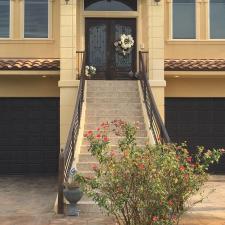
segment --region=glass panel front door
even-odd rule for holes
[[[93,79],[132,79],[133,74],[136,72],[136,23],[135,19],[86,19],[86,39],[87,65],[92,65],[96,67],[97,71]],[[125,56],[118,52],[114,46],[114,42],[119,40],[122,34],[130,35],[134,38],[135,43],[130,53]]]

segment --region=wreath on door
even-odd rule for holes
[[[118,53],[123,55],[124,56],[125,56],[131,53],[132,49],[134,45],[134,40],[132,36],[130,35],[123,34],[121,35],[119,40],[114,42],[114,47],[115,45],[116,50]]]

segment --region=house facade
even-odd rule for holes
[[[209,147],[223,147],[225,143],[225,121],[224,117],[225,101],[225,0],[169,0],[165,1],[143,0],[27,0],[0,0],[0,115],[1,119],[0,124],[0,171],[5,174],[16,174],[38,172],[43,173],[57,171],[57,164],[59,149],[65,147],[73,114],[77,92],[79,85],[79,75],[84,50],[87,65],[92,65],[98,68],[95,79],[108,80],[128,80],[130,71],[134,74],[139,70],[139,51],[146,52],[146,65],[148,69],[148,77],[159,111],[166,124],[169,134],[174,141],[191,141],[191,145],[205,145]],[[115,57],[114,44],[123,33],[132,35],[135,42],[131,54],[124,60],[123,56]],[[221,165],[217,171],[224,172],[225,168]]]

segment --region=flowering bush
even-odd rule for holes
[[[131,52],[132,48],[134,45],[134,40],[132,36],[130,35],[122,34],[119,41],[114,42],[114,46],[116,47],[116,51],[117,51],[125,56]]]
[[[85,136],[90,143],[90,147],[89,151],[96,157],[99,163],[92,166],[95,173],[93,177],[85,177],[81,175],[76,176],[84,192],[88,194],[98,205],[106,210],[108,214],[114,215],[119,225],[172,225],[178,223],[180,217],[187,208],[187,200],[199,190],[207,179],[206,172],[210,164],[218,161],[224,150],[206,150],[202,147],[198,148],[195,155],[190,155],[185,144],[179,145],[173,144],[148,146],[147,144],[144,148],[137,147],[135,135],[137,130],[136,126],[120,121],[114,121],[111,123],[105,123],[95,132],[89,131]],[[110,141],[107,135],[113,132],[121,138],[116,149],[112,149],[109,145]]]

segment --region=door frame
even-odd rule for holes
[[[135,18],[116,18],[106,17],[108,18],[102,17],[87,17],[89,18],[85,18],[85,50],[86,52],[87,50],[88,45],[87,47],[86,45],[88,41],[87,29],[88,27],[86,26],[88,23],[91,24],[95,22],[96,19],[96,23],[101,22],[103,22],[108,25],[112,25],[114,23],[110,23],[114,20],[115,21],[117,20],[122,22],[123,23],[127,21],[132,24],[133,22],[134,26],[134,34],[135,32],[134,38],[136,43],[135,44],[135,51],[130,53],[132,54],[134,59],[135,59],[133,64],[132,67],[134,71],[132,72],[137,72],[138,70],[138,66],[137,68],[138,62],[138,54],[137,47],[138,49],[137,42],[137,19]],[[110,37],[112,37],[112,31],[113,31],[111,26],[107,26],[107,31],[109,34],[109,36],[107,34],[107,38],[109,37],[108,42],[111,38]],[[107,44],[107,49],[110,53],[110,54],[114,52],[114,50],[109,49],[109,45],[110,43]],[[107,73],[109,76],[105,78],[111,80],[112,77],[111,76],[109,71]],[[107,62],[107,69],[109,70],[109,66],[109,62]],[[88,55],[89,54],[86,54],[86,58]],[[110,55],[113,56],[113,55],[114,54]]]
[[[86,28],[85,23],[86,18],[116,18],[121,19],[125,18],[128,19],[132,18],[136,19],[136,67],[138,71],[138,65],[139,67],[138,58],[138,54],[141,49],[143,50],[142,43],[143,43],[142,32],[141,10],[142,6],[141,0],[137,0],[137,11],[85,11],[84,8],[84,0],[82,0],[78,5],[79,8],[77,21],[80,21],[80,24],[77,24],[76,28],[76,32],[79,37],[76,40],[76,45],[80,47],[76,49],[81,51],[85,50],[85,32]]]

